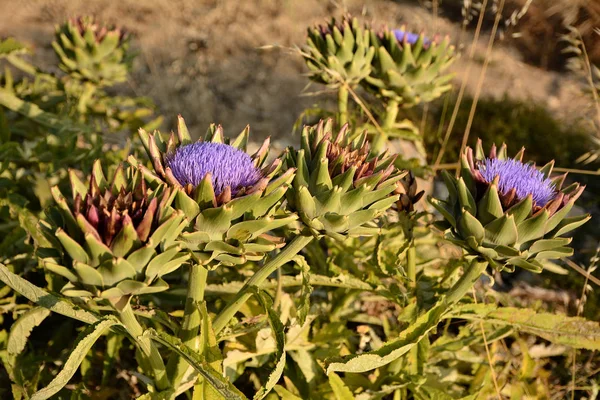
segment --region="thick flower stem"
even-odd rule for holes
[[[144,330],[136,318],[130,305],[128,303],[119,313],[120,319],[126,329],[133,338],[136,344],[147,358],[149,363],[152,368],[157,389],[164,390],[171,386],[167,377],[165,366],[161,355],[151,339],[143,336]]]
[[[278,255],[267,263],[249,279],[235,296],[217,316],[213,322],[213,328],[216,335],[223,330],[227,324],[236,313],[251,296],[251,288],[255,286],[259,287],[269,276],[281,266],[289,261],[313,240],[314,236],[309,236],[299,235],[294,238]]]
[[[488,262],[475,257],[471,262],[461,277],[446,294],[445,301],[448,307],[459,301],[473,286],[488,266]]]
[[[208,270],[204,267],[200,265],[191,265],[188,281],[188,287],[182,324],[179,330],[178,335],[182,342],[193,350],[198,351],[200,346],[199,337],[199,331],[201,320],[201,316],[197,305],[204,300],[204,294],[207,282]],[[190,364],[177,354],[173,354],[169,360],[168,365],[169,378],[173,383],[173,387],[177,389]]]
[[[399,111],[399,102],[396,100],[390,100],[386,106],[385,115],[383,122],[381,127],[383,131],[378,133],[372,143],[373,154],[379,154],[385,150],[385,144],[388,139],[388,135],[387,131],[393,128],[395,122]]]
[[[348,89],[345,85],[341,85],[338,90],[338,101],[339,121],[339,125],[341,126],[348,122],[348,98],[349,96]]]

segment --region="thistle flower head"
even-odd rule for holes
[[[70,18],[69,17],[68,23],[75,27],[81,36],[85,36],[88,31],[93,33],[96,43],[101,43],[108,34],[114,35],[118,35],[120,43],[128,39],[127,31],[124,29],[112,26],[105,26],[96,21],[94,17],[88,16],[79,16]]]
[[[515,191],[515,198],[518,202],[531,194],[534,206],[544,207],[549,201],[555,198],[558,192],[555,188],[554,183],[540,171],[530,164],[525,164],[517,160],[512,159],[500,160],[496,158],[486,158],[476,164],[483,179],[488,183],[492,184],[497,177],[498,181],[498,188],[500,195],[505,196],[513,190]]]
[[[86,194],[76,193],[72,207],[75,218],[81,215],[88,225],[89,233],[93,234],[97,239],[109,247],[113,244],[115,237],[127,226],[135,229],[139,241],[146,242],[152,229],[156,224],[158,217],[158,197],[149,199],[145,182],[140,178],[133,188],[116,187],[114,180],[110,187],[99,188],[95,175],[91,175],[89,189]],[[122,167],[118,168],[115,178],[122,172]],[[163,193],[163,197],[169,195],[168,190]]]
[[[532,163],[524,163],[522,159],[524,154],[523,148],[514,159],[508,158],[506,154],[506,145],[502,145],[499,149],[493,144],[488,157],[484,156],[482,144],[479,139],[475,152],[468,146],[462,158],[464,172],[469,174],[475,185],[475,201],[481,199],[490,185],[495,185],[503,207],[506,210],[531,196],[532,209],[534,213],[545,208],[551,215],[562,208],[570,201],[575,201],[581,194],[585,187],[578,184],[566,190],[560,190],[567,174],[556,177],[550,178],[554,162],[551,162],[539,169]]]
[[[328,163],[328,170],[332,179],[345,173],[351,168],[355,169],[353,180],[354,184],[364,178],[371,176],[376,172],[382,172],[381,180],[384,181],[391,175],[395,168],[393,164],[397,156],[389,156],[386,154],[376,157],[370,157],[370,145],[364,134],[355,141],[348,141],[348,124],[344,125],[334,139],[331,131],[324,128],[324,121],[320,121],[317,129],[309,133],[313,153],[319,151],[319,147],[323,146]],[[381,169],[382,164],[385,164],[385,169]]]
[[[109,86],[126,80],[134,55],[129,51],[129,35],[124,29],[112,26],[106,26],[96,21],[93,17],[86,16],[69,19],[56,27],[55,38],[52,44],[54,50],[60,61],[59,67],[70,76],[83,81],[88,81],[101,86]]]
[[[166,156],[166,166],[170,168],[173,175],[183,187],[190,185],[195,189],[206,176],[210,174],[215,194],[220,195],[227,187],[231,187],[231,192],[235,195],[240,189],[254,185],[261,177],[260,169],[256,168],[250,156],[244,152],[233,147],[222,143],[198,142],[182,146]]]
[[[281,174],[282,160],[277,158],[267,164],[266,160],[270,146],[270,140],[266,139],[261,147],[252,155],[245,153],[249,139],[249,126],[234,139],[225,138],[221,125],[211,124],[206,135],[194,143],[184,120],[179,115],[177,133],[172,132],[166,140],[158,131],[150,134],[140,129],[140,138],[152,162],[153,170],[148,169],[131,155],[128,162],[139,166],[150,186],[166,184],[174,193],[174,208],[182,211],[190,222],[180,237],[181,246],[190,251],[196,263],[216,268],[220,265],[240,265],[250,261],[260,261],[265,254],[284,245],[284,239],[266,233],[288,224],[298,217],[282,212],[280,206],[295,173],[295,168],[289,168]]]
[[[302,54],[310,71],[310,78],[320,83],[335,87],[345,83],[351,86],[355,86],[362,80],[368,76],[371,70],[371,62],[375,53],[375,49],[370,43],[370,29],[349,15],[345,15],[337,21],[334,17],[327,24],[309,27],[306,46]]]
[[[173,199],[172,191],[163,184],[151,189],[147,186],[139,169],[132,166],[119,166],[109,181],[105,176],[98,160],[94,165],[87,188],[72,170],[69,174],[73,195],[71,200],[67,200],[56,186],[50,190],[58,207],[49,209],[46,214],[47,218],[40,221],[40,229],[53,248],[41,248],[38,254],[44,267],[48,270],[64,277],[70,282],[62,288],[63,295],[79,297],[99,297],[116,301],[134,295],[159,292],[168,289],[168,284],[160,278],[180,267],[191,256],[179,253],[181,249],[175,242],[186,223],[183,212],[174,210],[171,206]]]
[[[350,136],[347,123],[336,135],[332,130],[332,120],[326,120],[315,126],[305,126],[301,136],[301,150],[289,149],[286,159],[287,167],[297,168],[297,173],[293,183],[293,190],[288,191],[288,204],[291,209],[297,211],[305,226],[314,235],[326,235],[341,240],[348,236],[370,235],[380,231],[373,220],[382,214],[400,198],[394,192],[405,172],[397,169],[394,164],[395,156],[382,155],[375,157],[371,156],[366,132],[354,138]]]
[[[392,30],[393,34],[400,43],[407,43],[413,45],[418,41],[421,35],[416,33],[410,32],[405,30],[405,27],[400,29],[396,29]],[[424,38],[423,42],[426,46],[431,43],[430,39]]]
[[[590,215],[567,216],[585,187],[575,183],[562,188],[566,175],[552,176],[553,161],[538,169],[533,163],[523,163],[524,148],[512,159],[508,157],[505,144],[498,148],[494,145],[486,158],[480,140],[475,149],[467,147],[461,158],[461,177],[456,177],[443,170],[442,174],[449,192],[448,200],[428,199],[446,220],[437,225],[445,232],[448,240],[462,247],[469,254],[486,259],[493,267],[500,270],[518,267],[537,272],[542,272],[544,260],[573,255],[573,249],[569,247],[572,238],[562,236],[590,220]]]
[[[454,46],[451,45],[449,36],[442,38],[437,35],[428,37],[421,33],[410,32],[404,25],[396,29],[383,28],[378,30],[370,29],[370,42],[376,49],[372,64],[371,73],[360,83],[380,98],[395,100],[401,104],[404,109],[424,102],[429,102],[439,97],[451,87],[450,82],[452,75],[445,72],[454,60]]]

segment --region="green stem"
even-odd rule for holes
[[[375,154],[380,154],[385,148],[386,141],[388,140],[388,135],[387,131],[393,128],[395,122],[399,111],[399,102],[396,100],[390,100],[386,106],[385,115],[383,122],[381,126],[382,130],[375,138],[372,143],[372,149]]]
[[[188,287],[182,324],[178,332],[178,336],[184,344],[196,351],[200,349],[199,331],[201,320],[200,312],[197,305],[204,300],[205,289],[207,282],[208,270],[204,267],[200,265],[191,265],[188,281]],[[169,377],[173,383],[173,387],[177,388],[189,367],[189,363],[177,354],[173,353],[168,362],[168,367]]]
[[[267,263],[250,278],[235,296],[227,305],[216,317],[213,322],[213,327],[215,334],[220,333],[235,314],[252,295],[250,289],[255,286],[259,286],[278,268],[289,261],[314,239],[312,236],[305,236],[301,235],[295,237],[278,255]]]
[[[411,239],[411,243],[409,245],[407,252],[407,272],[408,278],[412,287],[416,287],[416,249],[414,244],[414,240]]]
[[[134,340],[136,344],[147,358],[151,367],[152,367],[157,389],[164,390],[171,386],[167,377],[165,366],[162,358],[158,350],[150,338],[143,337],[144,330],[137,320],[129,303],[119,312],[120,320]]]
[[[338,90],[338,103],[339,117],[339,121],[340,127],[348,122],[348,99],[349,95],[347,86],[341,85]]]
[[[477,281],[488,265],[487,261],[476,258],[471,261],[471,262],[461,277],[446,294],[445,301],[448,307],[457,302],[470,290]]]

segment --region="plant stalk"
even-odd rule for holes
[[[342,126],[348,122],[348,98],[349,96],[348,89],[345,85],[341,85],[338,90],[338,109],[339,113],[338,115],[339,121],[339,125]]]
[[[372,143],[373,154],[379,154],[385,149],[385,145],[389,137],[387,132],[393,127],[397,117],[399,110],[399,102],[396,100],[390,100],[386,107],[384,120],[381,126],[383,131],[378,133]]]
[[[196,351],[200,349],[199,332],[201,321],[201,315],[198,306],[204,299],[204,295],[207,282],[208,271],[204,266],[198,265],[190,265],[190,269],[188,281],[188,287],[182,324],[178,332],[178,336],[184,344]],[[170,380],[173,382],[173,387],[177,388],[189,367],[189,363],[180,356],[175,353],[173,353],[168,362],[168,371]]]
[[[155,345],[150,338],[143,337],[144,330],[138,321],[129,303],[118,313],[121,321],[134,340],[136,345],[140,348],[148,360],[153,372],[157,389],[164,390],[170,387],[170,383],[167,377],[166,370],[162,357]]]
[[[315,238],[312,236],[299,235],[294,238],[278,255],[267,263],[252,276],[244,285],[231,301],[227,305],[216,317],[213,322],[213,328],[215,335],[221,332],[236,313],[251,296],[252,294],[250,290],[254,286],[258,287],[278,268],[288,262]]]
[[[445,302],[448,308],[452,305],[460,300],[473,286],[488,266],[488,262],[477,258],[474,258],[464,272],[464,273],[448,292],[446,293]]]

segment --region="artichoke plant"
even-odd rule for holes
[[[411,107],[422,102],[429,102],[439,97],[451,87],[450,82],[452,75],[445,72],[454,60],[454,47],[450,43],[449,37],[439,40],[438,38],[430,39],[424,36],[409,32],[404,28],[393,30],[386,29],[378,33],[371,31],[371,44],[375,46],[376,50],[370,75],[362,82],[365,87],[387,102],[392,102],[406,108]]]
[[[175,197],[175,208],[182,210],[191,223],[180,236],[180,244],[191,252],[196,262],[212,268],[222,264],[227,266],[240,265],[250,261],[260,261],[266,253],[284,245],[283,240],[267,233],[296,220],[296,216],[283,214],[278,207],[294,175],[293,167],[280,174],[282,160],[278,158],[269,163],[265,163],[269,149],[269,138],[252,157],[245,152],[249,134],[248,127],[233,141],[226,140],[221,126],[211,125],[205,137],[193,143],[184,120],[180,115],[178,124],[177,137],[173,132],[165,142],[159,132],[150,134],[141,129],[139,133],[143,144],[152,162],[153,171],[139,164],[151,186],[165,184],[173,189]],[[130,162],[139,163],[136,159],[130,156]]]
[[[518,266],[539,273],[543,268],[543,260],[569,256],[573,254],[573,249],[568,246],[572,238],[561,237],[591,219],[589,215],[566,217],[585,188],[577,183],[562,187],[567,174],[551,177],[553,161],[538,169],[533,163],[523,163],[523,149],[512,159],[507,156],[506,146],[492,147],[488,157],[484,156],[482,145],[479,140],[475,152],[468,146],[461,158],[461,175],[458,179],[445,172],[443,176],[450,195],[446,201],[430,199],[431,204],[442,214],[445,220],[439,227],[447,231],[446,238],[465,249],[468,254],[484,258],[496,269],[513,269]]]
[[[407,173],[397,169],[394,165],[395,156],[382,155],[370,158],[370,149],[365,133],[351,141],[348,132],[348,125],[344,125],[334,138],[332,131],[332,120],[322,121],[316,126],[305,127],[302,133],[300,150],[289,149],[286,160],[289,168],[298,168],[288,200],[291,209],[297,211],[302,221],[316,237],[325,234],[342,240],[345,235],[364,235],[375,234],[380,230],[372,221],[399,200],[399,195],[394,194],[400,180]]]
[[[339,21],[332,19],[327,25],[319,25],[308,29],[307,47],[304,56],[305,62],[311,71],[310,78],[317,82],[335,87],[339,86],[344,82],[350,86],[354,86],[369,75],[371,70],[371,62],[375,53],[375,49],[370,43],[370,35],[369,30],[361,26],[356,18],[345,16]]]
[[[78,79],[102,86],[109,86],[126,80],[133,54],[128,53],[129,45],[129,36],[123,29],[103,26],[92,17],[85,16],[71,19],[56,28],[55,41],[51,44],[60,60],[60,68]]]
[[[175,244],[175,240],[187,223],[183,212],[171,209],[173,197],[171,190],[163,185],[152,190],[148,188],[141,172],[133,166],[118,166],[110,182],[106,179],[99,160],[94,165],[87,188],[73,172],[69,172],[73,197],[68,201],[55,186],[51,189],[57,207],[47,211],[47,219],[40,221],[40,228],[52,245],[52,248],[40,248],[38,254],[42,265],[48,270],[65,278],[69,281],[61,290],[66,296],[107,298],[116,303],[120,299],[135,295],[160,292],[167,289],[168,285],[161,277],[179,268],[190,256],[180,253],[180,247]]]

